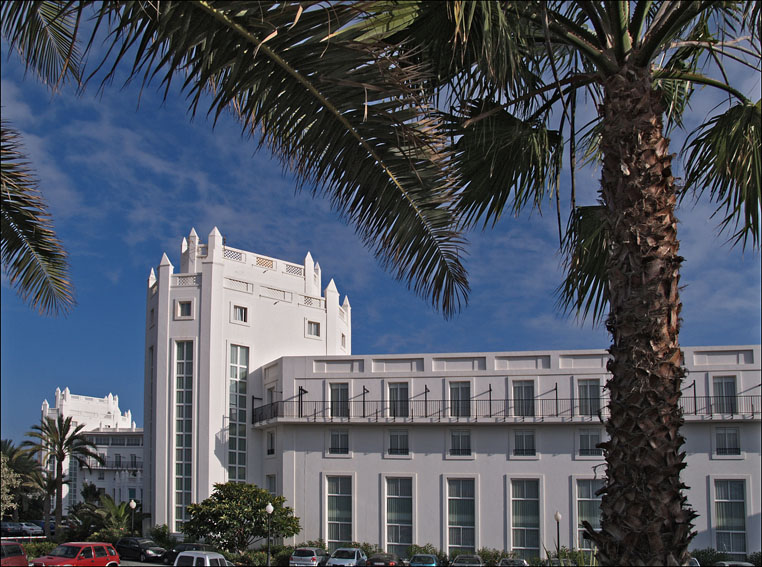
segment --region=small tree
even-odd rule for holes
[[[0,454],[0,495],[0,517],[4,517],[6,513],[14,510],[17,506],[14,497],[14,493],[16,489],[20,484],[20,478],[7,463],[7,458],[5,454]]]
[[[274,510],[270,517],[270,534],[272,538],[293,536],[300,531],[299,519],[295,517],[291,508],[284,506],[285,498],[281,496],[275,496],[255,485],[229,482],[215,484],[212,495],[200,503],[189,505],[188,510],[191,519],[183,525],[183,533],[188,536],[204,540],[215,546],[233,553],[241,553],[251,546],[255,541],[266,538],[268,534],[268,516],[265,509],[268,502],[272,504]]]

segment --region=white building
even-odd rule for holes
[[[89,439],[96,444],[97,450],[105,462],[101,464],[90,460],[90,469],[79,467],[76,460],[66,459],[64,466],[68,482],[63,487],[63,511],[67,510],[81,500],[81,491],[85,483],[94,484],[100,492],[110,495],[117,502],[143,499],[143,429],[137,428],[129,409],[123,415],[120,410],[118,397],[110,393],[102,398],[71,394],[69,388],[55,390],[55,407],[50,407],[48,401],[44,400],[42,406],[42,418],[72,417],[72,426],[83,425]]]
[[[605,469],[598,443],[604,439],[606,355],[604,350],[362,356],[351,356],[351,321],[348,301],[341,306],[333,283],[318,297],[319,281],[309,255],[302,266],[226,247],[215,228],[204,247],[193,232],[182,247],[181,274],[175,274],[166,256],[149,281],[147,308],[146,427],[147,461],[146,504],[152,507],[153,521],[180,528],[187,504],[207,498],[215,481],[246,480],[283,495],[301,520],[302,532],[292,540],[325,539],[332,548],[349,541],[368,541],[403,554],[408,545],[429,543],[448,552],[485,547],[507,549],[531,558],[555,547],[555,511],[561,512],[560,545],[585,549],[579,523],[584,517],[596,524],[598,501],[595,495]],[[688,466],[683,476],[690,505],[699,513],[693,548],[713,547],[740,555],[761,549],[760,496],[760,346],[685,347],[686,380],[683,401]]]

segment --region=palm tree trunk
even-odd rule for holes
[[[58,455],[56,458],[56,494],[55,517],[55,524],[56,534],[60,535],[61,531],[60,528],[62,521],[62,498],[64,474],[63,471],[63,461],[66,455]]]
[[[606,325],[613,338],[608,368],[612,375],[606,386],[610,393],[610,417],[605,426],[610,439],[602,445],[607,463],[606,482],[602,498],[601,531],[594,536],[601,563],[615,565],[684,565],[695,513],[687,507],[680,478],[685,454],[679,451],[685,439],[678,433],[684,418],[678,404],[684,372],[678,338],[680,323],[679,270],[682,259],[678,254],[675,183],[671,171],[670,143],[662,134],[663,107],[659,93],[653,89],[648,70],[625,66],[620,73],[606,80],[605,89],[602,147],[604,158],[602,174],[602,198],[611,239],[607,262],[611,309]]]

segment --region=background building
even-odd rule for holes
[[[81,491],[85,482],[93,484],[103,493],[110,495],[117,502],[143,499],[143,430],[134,424],[130,410],[121,413],[117,396],[110,394],[102,398],[71,394],[69,387],[62,391],[57,387],[55,394],[55,407],[50,407],[48,401],[44,400],[42,406],[42,418],[72,417],[72,425],[84,425],[89,438],[96,444],[98,453],[105,459],[105,464],[101,465],[94,461],[90,462],[91,469],[81,468],[76,461],[68,459],[63,463],[68,483],[63,486],[63,512],[81,500]]]
[[[151,446],[146,498],[157,522],[180,528],[187,504],[207,498],[214,482],[249,481],[286,497],[304,528],[292,542],[322,538],[333,548],[350,541],[368,541],[403,554],[409,545],[430,543],[450,553],[482,547],[502,548],[530,558],[555,548],[557,527],[563,547],[590,548],[579,525],[584,518],[597,525],[604,462],[597,444],[605,439],[607,354],[604,350],[351,356],[351,319],[348,301],[341,305],[332,281],[319,297],[319,274],[308,255],[302,266],[226,247],[215,228],[204,247],[194,233],[182,245],[181,274],[175,274],[167,256],[149,279],[146,338],[146,444]],[[686,377],[683,403],[688,467],[683,476],[690,505],[699,513],[693,547],[713,547],[738,556],[761,549],[760,498],[760,346],[685,347]]]

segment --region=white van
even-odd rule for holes
[[[200,566],[204,567],[213,566],[229,566],[234,565],[222,555],[216,552],[202,551],[183,551],[177,555],[174,564],[176,566]]]

